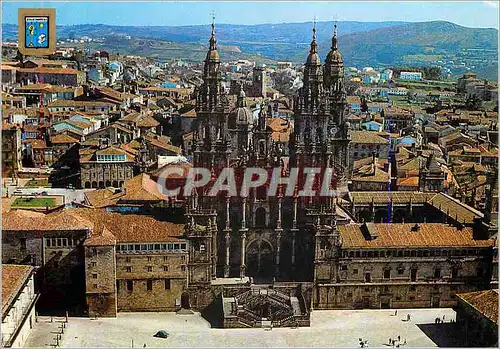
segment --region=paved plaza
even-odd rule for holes
[[[211,329],[209,323],[197,313],[190,315],[178,315],[174,313],[119,313],[117,318],[70,318],[60,343],[62,347],[131,347],[139,348],[150,347],[359,347],[359,339],[367,340],[370,347],[393,347],[388,344],[389,338],[396,339],[401,336],[400,347],[425,347],[450,346],[457,343],[450,342],[455,336],[455,324],[449,323],[451,319],[455,319],[455,313],[452,309],[435,308],[437,309],[398,309],[398,315],[394,316],[394,310],[351,310],[313,311],[311,318],[311,327],[298,328],[250,329]],[[54,338],[60,325],[41,319],[26,343],[27,347],[47,347],[55,343]],[[152,337],[160,329],[168,331],[170,336],[166,339]],[[435,320],[438,316],[442,319],[444,314],[446,323],[436,325]],[[406,321],[407,313],[411,315],[411,321]]]

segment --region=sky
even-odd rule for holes
[[[57,25],[90,24],[129,25],[137,26],[146,25],[171,26],[206,24],[211,23],[212,10],[215,12],[216,23],[247,24],[310,22],[315,16],[318,21],[361,21],[365,22],[398,21],[416,22],[438,20],[444,20],[468,27],[487,28],[499,28],[499,0],[492,1],[393,1],[381,2],[377,1],[335,2],[292,1],[270,2],[230,2],[226,1],[214,2],[153,2],[141,1],[119,2],[96,1],[92,2],[60,2],[40,1],[36,2],[2,1],[2,23],[17,23],[17,9],[23,7],[43,7],[56,8]]]

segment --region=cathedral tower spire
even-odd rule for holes
[[[334,31],[332,39],[332,44],[330,52],[328,53],[325,61],[324,74],[324,81],[325,89],[330,91],[330,93],[344,93],[344,86],[343,82],[344,78],[344,65],[342,57],[338,47],[337,24],[334,24]]]

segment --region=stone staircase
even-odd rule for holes
[[[252,285],[251,288],[244,291],[234,296],[234,298],[223,298],[226,304],[231,303],[231,313],[226,317],[229,319],[227,323],[231,323],[230,327],[295,327],[299,326],[298,320],[306,318],[308,324],[308,314],[304,314],[301,310],[300,302],[298,298],[272,288],[266,285]]]

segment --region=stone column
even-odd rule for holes
[[[294,215],[291,232],[292,232],[292,271],[294,271],[295,265],[295,248],[296,232],[298,231],[297,226],[297,199],[298,198],[294,197],[294,210],[293,215]]]
[[[246,233],[248,229],[246,227],[246,198],[247,197],[243,198],[242,209],[243,213],[242,218],[242,228],[240,229],[241,241],[241,253],[240,272],[240,278],[241,278],[245,277],[246,267],[245,261],[246,249]]]
[[[224,271],[224,276],[225,278],[229,277],[230,267],[230,231],[231,233],[230,224],[230,208],[229,210],[230,204],[230,200],[229,196],[227,196],[226,201],[226,226],[224,230],[225,234],[226,256]]]
[[[279,277],[280,271],[280,260],[281,240],[281,236],[283,231],[281,227],[282,209],[282,199],[280,195],[278,198],[278,216],[276,234],[276,256],[275,275]]]
[[[218,230],[215,216],[213,216],[211,220],[212,224],[212,239],[211,243],[212,263],[212,277],[214,280],[217,276],[217,267],[218,257],[217,240]]]

